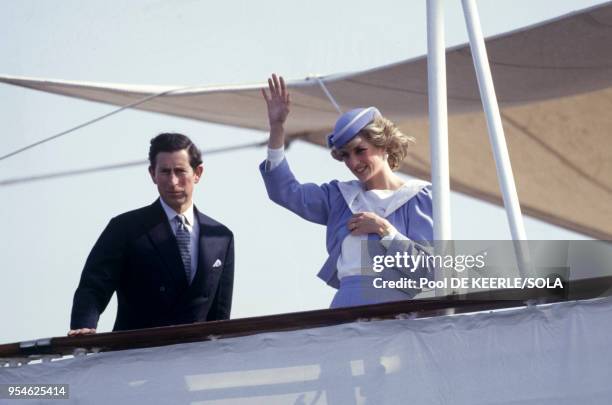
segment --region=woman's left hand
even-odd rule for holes
[[[396,230],[395,229],[392,224],[387,220],[372,212],[362,212],[353,215],[347,223],[347,227],[352,235],[364,235],[374,233],[382,237],[391,233]]]

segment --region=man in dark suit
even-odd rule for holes
[[[192,198],[194,188],[202,176],[203,168],[200,152],[190,139],[181,134],[163,133],[152,139],[149,152],[149,172],[158,189],[160,197],[152,205],[122,214],[112,219],[95,244],[86,262],[74,297],[69,336],[95,333],[99,317],[106,307],[113,293],[117,291],[118,305],[114,330],[126,330],[225,319],[229,319],[232,298],[234,263],[233,235],[228,228],[198,211],[193,205]]]

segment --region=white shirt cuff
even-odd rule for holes
[[[387,249],[389,248],[393,240],[397,239],[400,240],[408,240],[410,239],[400,233],[395,229],[393,229],[389,234],[382,237],[380,241],[384,248]]]
[[[267,151],[267,158],[266,171],[272,170],[278,166],[283,160],[285,156],[284,151],[284,146],[279,147],[281,148],[276,149],[268,148]]]

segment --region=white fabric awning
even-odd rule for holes
[[[612,239],[612,113],[612,16],[612,2],[594,8],[488,39],[487,46],[520,200],[523,212],[551,223],[601,239]],[[403,164],[401,171],[422,178],[429,178],[430,157],[427,136],[427,79],[426,56],[362,72],[323,77],[327,87],[344,110],[358,106],[375,105],[405,131],[416,136],[418,141]],[[502,204],[468,45],[463,45],[447,51],[451,187],[455,190],[487,201]],[[246,86],[185,88],[150,100],[134,108],[206,121],[267,131],[267,115],[259,90],[265,83]],[[338,114],[315,79],[289,80],[294,105],[287,126],[288,134],[322,145]],[[76,82],[3,76],[0,81],[43,91],[122,106],[151,95],[176,88],[168,87]]]

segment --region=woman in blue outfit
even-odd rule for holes
[[[406,279],[433,278],[426,267],[411,267],[404,254],[419,255],[433,239],[431,187],[427,182],[416,180],[406,181],[394,173],[406,155],[408,146],[412,138],[404,134],[374,107],[358,108],[342,114],[337,121],[333,132],[328,137],[328,144],[334,158],[344,163],[358,180],[346,182],[333,181],[322,185],[297,182],[284,155],[284,124],[290,111],[290,97],[283,78],[274,75],[268,80],[269,92],[261,90],[267,105],[270,128],[267,159],[259,166],[270,199],[307,220],[327,226],[326,243],[329,256],[318,274],[326,283],[338,290],[331,304],[332,308],[410,299],[421,290],[407,287]],[[382,255],[392,256],[398,260],[378,272],[382,266],[373,266]],[[389,281],[394,282],[402,288],[391,288]]]

